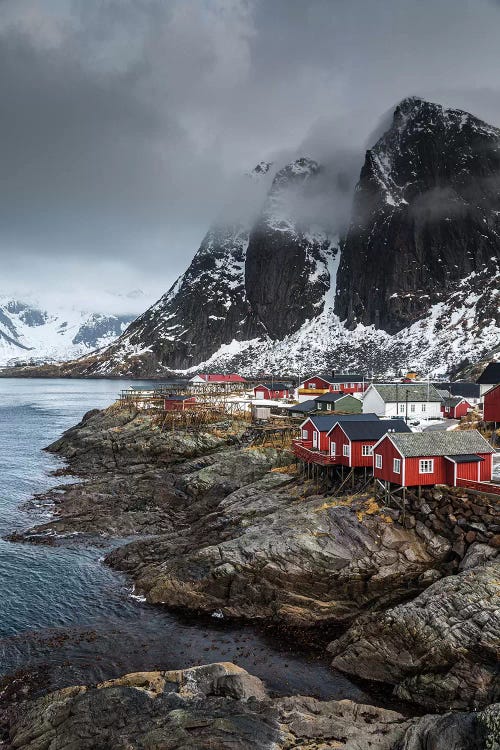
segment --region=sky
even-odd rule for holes
[[[347,160],[358,169],[379,125],[399,100],[413,94],[469,111],[500,127],[500,2],[489,0],[0,0],[0,295],[35,296],[48,306],[72,304],[98,311],[138,313],[167,290],[188,265],[209,225],[240,192],[242,176],[262,159],[282,163],[301,155],[324,161]],[[144,294],[127,294],[140,288]]]

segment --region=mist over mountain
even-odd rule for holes
[[[492,354],[499,348],[500,182],[500,131],[467,113],[412,97],[403,100],[392,112],[388,126],[367,151],[355,188],[342,160],[336,169],[334,154],[325,165],[305,156],[283,165],[262,163],[246,178],[254,193],[251,211],[234,223],[217,222],[207,233],[186,272],[159,301],[133,322],[115,342],[74,367],[85,374],[161,375],[170,371],[203,368],[286,372],[329,367],[356,367],[371,372],[415,366],[434,373],[445,373],[463,364]],[[346,205],[350,206],[350,219],[346,219]]]

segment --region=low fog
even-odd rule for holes
[[[37,297],[48,304],[72,304],[102,311],[137,313],[163,293],[187,266],[210,223],[226,213],[237,216],[256,211],[263,197],[244,175],[263,159],[278,167],[298,156],[309,156],[324,165],[325,175],[335,174],[336,188],[330,204],[313,200],[311,205],[340,227],[348,218],[352,190],[366,150],[384,130],[393,107],[402,98],[414,94],[454,107],[465,109],[493,124],[500,125],[500,87],[498,81],[498,29],[500,25],[500,3],[486,0],[184,0],[0,0],[0,209],[1,295]],[[126,294],[141,288],[145,296]]]

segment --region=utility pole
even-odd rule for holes
[[[408,397],[409,391],[407,388],[405,391],[405,420],[407,424],[408,422]]]

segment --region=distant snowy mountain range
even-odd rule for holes
[[[456,371],[468,363],[499,356],[500,339],[500,131],[470,115],[413,97],[400,101],[384,134],[368,149],[357,185],[343,186],[353,198],[350,220],[342,227],[335,220],[341,174],[304,156],[281,168],[262,161],[250,176],[262,192],[260,214],[236,222],[220,221],[209,230],[186,272],[157,303],[130,324],[119,338],[88,357],[65,365],[65,374],[161,376],[173,371],[216,370],[287,373],[346,368],[378,373],[413,367],[435,375]]]
[[[31,363],[35,364],[72,359],[88,353],[96,348],[108,345],[122,333],[133,318],[133,315],[109,315],[72,309],[62,309],[46,310],[36,304],[6,297],[0,297],[0,365],[13,365],[21,363]]]

